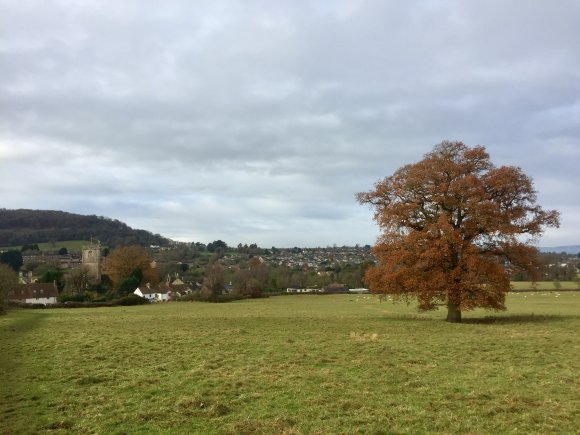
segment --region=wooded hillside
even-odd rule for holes
[[[132,244],[149,245],[167,245],[171,240],[144,230],[132,229],[123,222],[105,217],[92,215],[88,216],[59,211],[20,209],[16,210],[0,209],[0,246],[17,246],[28,244],[68,240],[88,240],[92,237],[111,247],[115,246]]]

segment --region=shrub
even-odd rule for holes
[[[222,303],[229,302],[237,300],[244,299],[251,297],[250,295],[245,295],[235,291],[231,293],[227,294],[216,294],[206,289],[194,291],[190,294],[182,296],[178,301],[194,301],[203,302]]]
[[[68,293],[70,294],[62,294],[59,296],[59,300],[61,303],[74,302],[83,302],[86,300],[85,295],[79,294],[72,294]]]
[[[133,294],[130,294],[126,296],[121,298],[114,301],[113,302],[114,305],[129,306],[148,304],[149,302],[148,300],[137,295]]]
[[[79,302],[69,301],[64,303],[60,303],[48,306],[47,308],[91,308],[106,307],[110,307],[115,306],[110,302]]]

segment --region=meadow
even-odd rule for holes
[[[580,281],[539,281],[535,282],[527,281],[512,281],[511,284],[511,288],[515,291],[549,291],[572,290],[580,291]]]
[[[262,433],[266,434],[333,433],[579,433],[580,292],[539,292],[509,294],[507,312],[476,311],[464,314],[464,324],[446,324],[444,311],[418,313],[412,305],[382,301],[370,295],[283,296],[221,304],[197,303],[171,303],[132,307],[72,309],[16,310],[0,318],[0,433],[124,433],[128,434],[167,433]]]
[[[80,253],[83,246],[91,244],[91,241],[79,240],[68,240],[64,241],[50,242],[41,243],[37,243],[39,250],[43,252],[48,252],[57,251],[62,248],[66,248],[69,253]],[[20,246],[0,247],[0,249],[5,251],[10,250],[16,250],[20,251],[22,247],[20,244]]]

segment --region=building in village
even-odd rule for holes
[[[35,283],[22,283],[16,284],[12,290],[8,294],[8,300],[14,302],[30,304],[38,304],[49,305],[56,304],[58,300],[58,290],[55,283]]]
[[[177,276],[172,279],[168,274],[166,282],[153,286],[148,283],[143,286],[139,286],[133,293],[150,301],[151,302],[164,302],[174,300],[192,292],[190,286],[186,284]]]
[[[100,242],[94,243],[91,240],[91,243],[82,247],[82,266],[88,270],[89,274],[89,279],[96,282],[100,282],[101,280],[102,267]]]

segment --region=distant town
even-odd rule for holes
[[[142,230],[136,230],[119,221],[97,216],[86,216],[51,210],[0,210],[0,247],[0,263],[8,266],[17,277],[10,298],[17,303],[50,305],[55,304],[131,304],[143,301],[185,301],[189,300],[220,301],[294,293],[345,293],[365,291],[365,271],[376,262],[369,245],[277,248],[263,248],[254,243],[231,246],[219,239],[206,244],[199,242],[179,242]],[[556,289],[577,288],[580,247],[558,247],[556,252],[542,252],[540,278]],[[524,289],[530,288],[529,276],[514,269],[511,281]]]

